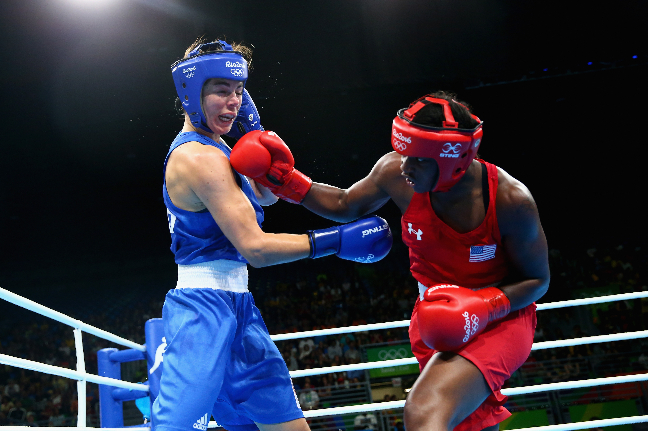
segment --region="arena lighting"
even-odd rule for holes
[[[78,7],[82,7],[86,9],[92,8],[95,9],[104,9],[113,5],[120,2],[120,0],[62,0],[62,2],[66,3],[71,6]]]

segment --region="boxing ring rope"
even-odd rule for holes
[[[82,330],[99,337],[136,350],[145,351],[145,347],[69,317],[4,289],[0,287],[0,298],[19,306],[51,318],[74,328],[74,336],[77,355],[77,371],[0,354],[0,364],[4,364],[60,376],[77,380],[79,400],[79,416],[76,428],[86,428],[85,407],[85,383],[89,382],[148,392],[148,385],[132,383],[86,373],[83,355]],[[513,395],[641,381],[648,381],[648,374],[641,374],[537,385],[502,390],[503,395]],[[270,337],[275,341],[356,332],[404,327],[409,325],[409,320],[381,323],[275,335]],[[648,336],[648,331],[616,334],[534,343],[532,350],[642,338]],[[295,371],[290,372],[291,378],[353,370],[379,368],[417,363],[414,357],[392,360]],[[404,407],[405,401],[397,401],[348,406],[306,411],[304,415],[308,418],[381,410]],[[554,431],[583,429],[595,426],[609,426],[643,422],[648,422],[648,415],[566,424],[521,429],[531,431],[539,430]],[[537,305],[537,310],[542,310],[642,298],[648,297],[648,292],[637,292],[633,293],[555,302]],[[210,428],[217,426],[211,421]],[[7,429],[24,427],[2,427]]]
[[[398,321],[336,328],[271,335],[272,341],[280,341],[284,340],[337,334],[355,332],[361,332],[375,330],[396,328],[409,326],[410,320],[402,320]],[[537,311],[576,306],[602,303],[644,298],[648,298],[648,291],[642,291],[623,294],[609,295],[605,296],[572,300],[552,302],[552,303],[537,304]]]
[[[25,298],[0,287],[0,298],[26,309],[30,310],[44,316],[85,332],[126,347],[146,352],[145,346],[138,344],[105,331],[75,319]]]
[[[552,341],[533,343],[531,350],[539,350],[560,347],[566,347],[587,344],[591,344],[615,341],[621,341],[640,338],[648,338],[648,330],[634,332],[613,334]],[[353,364],[293,371],[289,372],[293,378],[324,374],[336,372],[353,371],[359,370],[417,364],[418,362],[414,357],[366,363]]]
[[[77,380],[77,393],[78,409],[77,426],[84,429],[86,425],[86,382],[115,386],[127,389],[143,390],[145,385],[126,382],[119,380],[94,375],[86,373],[82,336],[82,331],[89,333],[117,344],[141,351],[146,351],[146,347],[133,342],[72,318],[0,287],[0,298],[26,309],[72,327],[75,344],[76,360],[76,371],[11,356],[0,354],[0,364],[8,365]]]

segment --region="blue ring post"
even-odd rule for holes
[[[129,401],[149,395],[144,391],[130,390],[99,384],[100,410],[100,426],[103,428],[120,428],[124,427],[123,414],[123,401]],[[98,366],[98,374],[101,376],[121,380],[121,363],[145,359],[144,352],[133,349],[119,350],[115,348],[102,349],[97,352]]]

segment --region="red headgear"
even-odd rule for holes
[[[454,118],[448,101],[427,95],[413,102],[409,107],[399,110],[393,121],[391,142],[394,149],[399,154],[412,157],[431,158],[437,161],[438,169],[438,180],[431,192],[446,192],[459,181],[476,155],[483,135],[482,122],[477,116],[471,115],[479,124],[474,129],[459,129],[457,123]],[[440,127],[434,127],[411,122],[417,112],[425,106],[432,103],[442,105],[445,119]]]

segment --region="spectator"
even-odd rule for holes
[[[338,338],[334,338],[329,341],[329,342],[326,354],[331,361],[337,356],[337,357],[341,357],[343,356],[342,349],[339,342]]]
[[[303,388],[299,395],[299,401],[301,406],[303,410],[312,410],[317,408],[319,404],[319,397],[316,391],[313,389],[309,378],[306,378]]]
[[[58,407],[57,406],[53,406],[52,413],[49,417],[48,422],[49,420],[49,422],[48,426],[53,427],[64,427],[66,424],[66,420],[65,416],[61,413],[60,412]]]
[[[20,387],[16,381],[12,379],[9,379],[4,389],[4,395],[10,398],[14,398],[20,395]]]
[[[9,410],[7,417],[11,425],[23,425],[26,419],[27,412],[22,406],[22,402],[19,400],[17,400],[14,407]]]
[[[377,421],[376,417],[372,413],[368,413],[364,414],[361,413],[354,418],[354,431],[363,430],[375,430],[377,427]]]
[[[299,367],[297,359],[293,351],[294,350],[289,347],[284,350],[283,355],[284,359],[289,370],[290,371],[294,371],[299,369]]]
[[[25,426],[30,427],[36,427],[40,426],[35,422],[35,413],[33,412],[28,412],[26,416],[26,421]]]
[[[363,380],[365,375],[365,370],[360,369],[358,370],[352,370],[347,372],[348,379],[354,382],[359,382]],[[347,364],[356,364],[360,362],[360,358],[358,353],[358,355],[351,355],[347,357],[345,354],[345,357],[347,360]]]
[[[320,380],[320,384],[317,391],[320,400],[324,400],[329,397],[331,396],[331,389],[332,385],[330,381],[329,376],[325,374],[326,375],[322,375]]]
[[[309,338],[308,339],[304,339],[300,340],[299,345],[299,358],[298,358],[300,361],[309,356],[310,356],[314,349],[315,344],[313,340]]]
[[[349,344],[349,346],[348,350],[344,353],[344,357],[347,363],[350,364],[359,363],[361,357],[360,352],[356,347],[356,341],[354,340],[349,340],[348,346]]]

